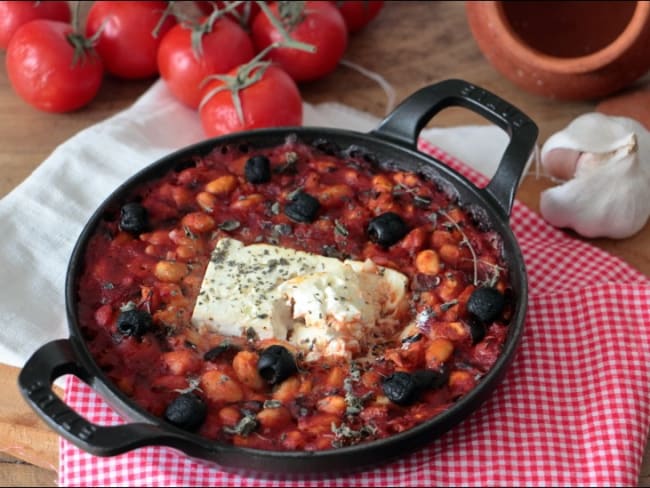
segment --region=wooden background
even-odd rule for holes
[[[577,116],[594,109],[596,102],[558,102],[531,95],[517,88],[501,76],[486,62],[473,40],[466,22],[463,2],[387,2],[380,15],[365,30],[351,38],[345,58],[381,75],[394,87],[398,102],[425,85],[448,78],[465,79],[496,93],[532,117],[539,125],[541,143]],[[126,108],[151,85],[153,80],[123,81],[107,78],[97,98],[87,107],[75,113],[57,115],[40,112],[27,105],[12,92],[4,68],[4,52],[0,54],[0,198],[6,194],[29,175],[56,147],[77,132]],[[0,486],[55,486],[58,449],[58,438],[26,407],[16,388],[16,370],[0,364]],[[378,84],[346,66],[341,66],[325,79],[300,86],[304,99],[311,103],[334,101],[380,116],[384,115],[386,97]],[[590,242],[627,261],[650,277],[650,223],[638,235],[619,241],[597,239]],[[553,184],[547,179],[527,175],[516,197],[532,209],[538,210],[539,192]],[[483,119],[465,110],[456,108],[443,111],[431,125],[444,126],[485,123]],[[640,486],[650,486],[650,455],[646,452],[639,482]],[[646,76],[637,84],[650,85],[650,77]]]

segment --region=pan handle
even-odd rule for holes
[[[152,424],[142,423],[134,423],[116,426],[100,426],[90,422],[75,412],[54,393],[51,385],[55,379],[66,374],[73,374],[90,385],[94,377],[79,364],[78,357],[69,339],[62,339],[47,343],[35,352],[28,360],[18,376],[18,383],[22,394],[26,401],[43,419],[52,429],[77,446],[94,455],[101,456],[114,456],[141,447],[151,445],[167,445],[182,449],[186,443],[181,436],[164,430]]]
[[[460,106],[480,114],[507,132],[510,138],[496,172],[484,190],[497,204],[504,218],[508,220],[518,185],[527,162],[534,148],[538,134],[538,128],[532,120],[516,108],[492,93],[465,81],[454,79],[449,79],[421,89],[406,99],[378,125],[372,134],[415,150],[419,133],[436,114],[447,107]]]

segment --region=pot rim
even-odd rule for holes
[[[650,25],[650,2],[636,1],[636,6],[628,24],[613,42],[599,50],[587,55],[569,58],[549,55],[529,46],[515,33],[506,17],[502,1],[492,1],[483,3],[488,10],[492,10],[493,16],[500,36],[504,38],[504,42],[513,53],[516,58],[523,60],[528,64],[536,65],[541,70],[563,74],[583,73],[597,70],[613,63],[630,49],[636,41]]]

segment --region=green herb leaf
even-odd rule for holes
[[[257,429],[258,423],[255,417],[247,413],[234,427],[225,426],[223,429],[227,434],[240,435],[245,437],[249,435]]]
[[[348,237],[349,235],[349,231],[338,219],[334,219],[335,232],[344,237]]]
[[[218,225],[218,228],[225,231],[232,231],[238,229],[241,225],[242,224],[238,221],[234,220],[227,220],[222,223]]]

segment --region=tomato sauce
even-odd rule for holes
[[[88,243],[78,289],[78,308],[81,331],[96,362],[121,391],[150,413],[165,419],[167,409],[180,395],[193,394],[207,408],[196,432],[216,441],[269,450],[323,450],[380,439],[407,430],[435,416],[473,389],[495,362],[505,341],[514,305],[499,236],[477,221],[434,183],[412,173],[381,169],[372,157],[357,150],[323,150],[323,144],[308,145],[291,138],[281,145],[269,148],[219,147],[190,166],[136,188],[124,203],[137,202],[147,211],[147,228],[140,233],[122,230],[119,212],[108,213]],[[280,340],[261,340],[252,334],[237,338],[198,331],[190,321],[212,248],[225,236],[247,244],[266,243],[342,259],[369,260],[407,275],[409,306],[395,337],[379,337],[363,357],[348,359],[339,356],[308,363],[295,346]],[[261,353],[272,344],[281,344],[296,357],[297,371],[277,384],[267,384],[256,369]],[[368,238],[368,225],[372,218],[388,212],[399,214],[409,231],[396,243],[386,247]],[[478,288],[495,289],[505,302],[495,317],[482,321],[468,311],[468,302]],[[321,205],[313,222],[295,222],[283,210],[299,190],[316,197]],[[127,335],[117,325],[124,310],[136,310],[151,316],[151,323],[141,335]],[[254,185],[245,178],[245,165],[252,156],[267,156],[272,174],[270,181]],[[407,399],[397,397],[410,387],[415,388]]]

